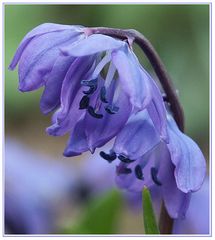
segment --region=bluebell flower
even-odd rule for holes
[[[172,117],[168,114],[167,123],[167,127],[169,138],[168,144],[162,140],[151,120],[147,111],[142,111],[131,117],[125,126],[117,136],[113,146],[109,153],[101,152],[101,156],[110,162],[117,158],[121,161],[116,168],[116,182],[119,187],[127,190],[139,192],[146,186],[149,188],[156,187],[161,191],[167,209],[171,218],[180,218],[185,216],[189,204],[191,193],[198,190],[202,186],[206,171],[206,163],[202,152],[194,141],[180,131]]]
[[[200,190],[192,195],[189,208],[187,212],[186,217],[185,219],[177,219],[174,224],[173,233],[174,234],[209,234],[210,232],[210,210],[209,205],[210,207],[209,188],[210,184],[209,183],[209,178],[207,177],[204,182]]]
[[[88,150],[94,152],[97,147],[100,147],[116,136],[126,123],[132,114],[136,113],[145,109],[148,113],[160,137],[166,142],[168,142],[165,108],[160,90],[152,78],[141,66],[130,45],[127,41],[123,41],[101,34],[96,34],[90,35],[88,29],[81,26],[71,26],[47,23],[37,27],[27,34],[19,46],[9,69],[14,69],[19,61],[19,89],[22,91],[30,91],[45,86],[41,99],[40,108],[45,115],[51,111],[56,110],[52,118],[52,125],[47,128],[47,133],[54,136],[60,136],[70,132],[70,138],[64,153],[65,156],[73,156],[78,155]]]

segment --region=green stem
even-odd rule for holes
[[[155,216],[151,199],[150,192],[145,186],[142,193],[143,215],[144,225],[145,230],[145,234],[158,234],[160,233],[157,225]]]

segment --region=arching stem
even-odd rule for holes
[[[128,40],[128,42],[132,41],[136,43],[143,51],[147,57],[151,64],[166,94],[172,112],[175,120],[179,128],[183,133],[184,129],[184,116],[183,109],[180,103],[174,86],[167,72],[165,67],[156,51],[150,42],[142,34],[135,30],[131,29],[126,30],[110,28],[100,27],[95,27],[93,28],[88,28],[87,30],[89,34],[102,34],[124,40]],[[173,219],[168,215],[167,211],[163,202],[162,203],[159,225],[161,235],[162,234],[171,234],[173,226]]]
[[[165,92],[167,97],[170,104],[171,110],[173,114],[175,120],[177,124],[181,131],[184,131],[184,117],[183,110],[178,98],[176,91],[170,78],[167,72],[165,67],[156,51],[148,39],[145,38],[142,34],[137,31],[132,29],[126,30],[110,28],[100,27],[94,27],[92,28],[88,28],[89,35],[90,34],[102,34],[110,36],[124,40],[125,39],[131,39],[138,45],[139,45],[149,60]]]

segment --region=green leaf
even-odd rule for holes
[[[145,233],[148,234],[159,234],[159,230],[157,225],[155,215],[153,209],[151,198],[149,190],[145,187],[142,194],[143,208],[143,215],[144,223]]]
[[[81,219],[77,220],[76,224],[68,228],[63,230],[64,235],[65,234],[108,234],[115,233],[116,231],[118,219],[122,204],[122,201],[121,196],[119,192],[115,190],[112,191],[107,193],[99,198],[95,199],[92,201],[90,203],[86,208],[84,214]]]

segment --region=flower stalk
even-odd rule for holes
[[[168,75],[167,71],[158,54],[152,45],[147,38],[137,31],[132,29],[125,30],[119,29],[110,28],[102,27],[94,27],[92,28],[88,28],[88,34],[102,34],[118,38],[124,40],[128,40],[128,43],[133,42],[140,46],[140,47],[143,51],[149,60],[166,94],[168,101],[170,104],[173,115],[176,122],[178,126],[181,131],[184,131],[184,116],[183,109],[180,103],[174,86],[169,75]]]
[[[180,130],[184,133],[184,116],[183,109],[178,98],[175,88],[171,80],[170,76],[169,76],[165,67],[158,54],[148,39],[139,32],[135,30],[131,29],[126,30],[110,28],[102,27],[95,27],[93,28],[88,28],[87,30],[89,35],[94,34],[102,34],[128,41],[129,44],[135,42],[143,51],[147,57],[151,64],[166,94],[172,112],[175,120]],[[169,215],[165,207],[164,202],[162,202],[161,211],[159,222],[160,234],[171,234],[173,226],[173,219]]]

